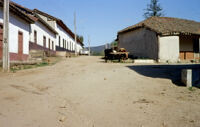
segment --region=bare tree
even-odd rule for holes
[[[162,13],[163,9],[159,3],[159,0],[151,0],[151,3],[147,5],[147,9],[145,9],[146,13],[145,11],[144,16],[145,18],[149,18],[153,16],[158,16],[159,17],[164,16],[164,15],[163,11]]]

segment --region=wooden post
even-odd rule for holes
[[[9,49],[9,0],[4,0],[4,10],[3,14],[4,13],[3,28],[3,71],[5,72],[9,72],[10,70],[10,64]]]
[[[76,28],[77,30],[76,25],[76,11],[74,14],[74,26],[75,38],[75,56],[77,56],[77,39]]]
[[[89,52],[89,56],[91,56],[91,52],[90,43],[90,36],[88,34],[88,46]]]

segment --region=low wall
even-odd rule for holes
[[[60,51],[58,52],[63,51],[64,51],[72,53],[75,53],[75,51],[71,51],[62,47],[56,46],[56,51]]]
[[[182,83],[183,83],[188,87],[197,86],[195,87],[200,87],[200,69],[184,69],[183,68],[181,77]]]
[[[41,50],[46,52],[51,56],[55,56],[56,55],[56,51],[52,50],[49,49],[44,47],[32,42],[29,42],[29,51],[34,50]]]

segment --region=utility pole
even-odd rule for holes
[[[76,22],[76,12],[74,12],[74,25],[75,39],[75,56],[77,56],[77,36],[76,29],[77,31]]]
[[[3,27],[3,71],[5,72],[9,72],[10,70],[10,64],[9,49],[9,0],[4,0],[4,10],[3,14],[4,12],[3,16],[4,14]]]
[[[91,56],[91,52],[90,45],[90,36],[88,34],[88,46],[89,52],[89,56]]]

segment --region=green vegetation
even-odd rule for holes
[[[11,72],[15,73],[17,71],[21,70],[30,69],[34,68],[47,66],[50,65],[50,64],[46,62],[41,62],[43,63],[39,63],[32,65],[18,65],[11,67],[10,71],[11,69]]]
[[[118,42],[117,41],[113,41],[112,43],[111,41],[111,47],[118,47]]]
[[[147,9],[145,9],[146,13],[145,11],[144,16],[145,18],[149,18],[153,16],[158,16],[159,17],[164,16],[163,12],[162,11],[163,9],[159,3],[159,0],[151,0],[151,3],[147,5]]]
[[[77,37],[81,42],[82,44],[84,41],[84,37],[80,35],[77,35]]]
[[[196,90],[192,87],[189,87],[188,90],[190,91],[194,91]]]
[[[53,58],[48,58],[39,63],[31,65],[18,65],[12,66],[10,70],[11,70],[11,72],[15,73],[17,71],[22,70],[35,68],[40,67],[50,66],[54,65],[60,61],[62,59],[58,57],[51,57]]]
[[[100,51],[102,52],[92,52],[91,55],[94,56],[104,56],[104,51]]]

